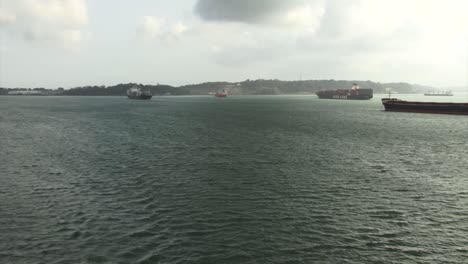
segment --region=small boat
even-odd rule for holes
[[[221,90],[215,93],[215,97],[227,97],[227,92],[224,88],[223,90]]]
[[[127,97],[130,99],[144,100],[148,100],[152,98],[152,95],[150,91],[148,90],[142,90],[141,88],[137,87],[133,87],[127,90]]]

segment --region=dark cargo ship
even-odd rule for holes
[[[145,91],[140,88],[136,87],[134,87],[127,90],[127,95],[129,99],[148,100],[152,98],[152,95],[150,91],[148,90]]]
[[[406,101],[394,98],[383,98],[382,102],[386,111],[403,112],[429,113],[442,114],[468,115],[468,103],[452,103],[430,102]]]
[[[326,90],[320,91],[319,91],[315,94],[321,99],[334,99],[355,100],[368,100],[372,98],[373,98],[373,89],[360,89],[358,85],[354,83],[351,89]]]

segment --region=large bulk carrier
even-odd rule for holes
[[[373,98],[373,89],[361,89],[357,84],[353,84],[352,88],[350,89],[325,90],[319,91],[315,94],[321,99],[334,99],[355,100],[368,100],[372,98]]]
[[[468,103],[459,103],[437,102],[430,102],[408,101],[402,100],[394,98],[383,98],[382,102],[386,111],[403,112],[431,113],[442,114],[468,115]]]

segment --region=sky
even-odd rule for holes
[[[25,87],[68,88],[87,85],[112,85],[129,82],[178,85],[211,81],[241,81],[249,79],[307,80],[312,79],[369,80],[381,82],[407,82],[442,87],[467,85],[468,78],[468,0],[228,0],[173,0],[169,1],[137,0],[0,0],[0,87]]]

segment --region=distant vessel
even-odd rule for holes
[[[453,96],[453,95],[452,91],[431,91],[427,93],[424,93],[425,96]]]
[[[319,91],[315,94],[321,99],[335,99],[356,100],[368,100],[372,98],[373,98],[373,89],[361,89],[357,84],[353,84],[352,88],[351,89],[347,89],[327,90]]]
[[[386,111],[403,112],[431,113],[442,114],[468,115],[468,103],[452,103],[430,102],[406,101],[394,98],[383,98],[382,102]]]
[[[148,100],[152,98],[152,95],[150,91],[148,90],[142,90],[141,88],[137,87],[133,87],[127,90],[127,95],[129,99]]]
[[[218,97],[227,97],[227,92],[224,88],[223,90],[221,90],[215,93],[215,96]]]

